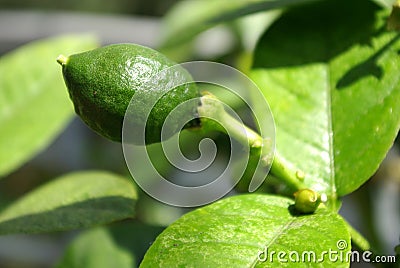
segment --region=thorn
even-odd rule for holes
[[[64,65],[67,63],[68,59],[69,58],[63,55],[61,53],[57,58],[56,60],[59,64],[63,66]]]

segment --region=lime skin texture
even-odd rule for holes
[[[166,117],[174,108],[188,100],[199,97],[199,93],[195,83],[186,83],[171,89],[167,87],[175,79],[191,76],[183,67],[174,68],[174,72],[166,72],[156,80],[152,80],[150,88],[148,83],[149,79],[176,64],[161,53],[147,47],[134,44],[114,44],[66,57],[61,55],[57,60],[62,66],[62,70],[65,82],[76,113],[94,131],[111,140],[122,142],[122,128],[128,105],[135,94],[139,94],[141,100],[136,106],[129,109],[134,115],[129,123],[131,129],[135,130],[145,126],[145,144],[160,142],[161,138],[161,130]],[[179,107],[177,114],[180,121],[196,117],[198,103],[192,101]],[[169,137],[180,130],[177,122],[172,121],[172,126],[169,126]],[[154,95],[161,97],[154,104]],[[149,114],[149,105],[154,105]],[[130,143],[139,143],[133,139]]]

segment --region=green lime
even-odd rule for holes
[[[62,66],[63,76],[76,112],[85,123],[92,129],[103,136],[114,141],[122,141],[122,126],[127,108],[134,94],[139,93],[143,102],[134,107],[135,119],[131,124],[139,126],[146,124],[146,144],[154,143],[160,141],[162,127],[166,117],[174,108],[188,100],[199,97],[198,89],[194,83],[187,83],[171,89],[165,86],[176,78],[176,73],[172,73],[158,82],[166,84],[162,86],[145,87],[151,77],[176,64],[160,53],[150,48],[134,44],[116,44],[99,48],[67,57],[61,55],[56,59]],[[197,105],[194,101],[189,105],[184,105],[179,114],[185,119],[189,120],[197,114]],[[150,103],[154,94],[162,97],[154,104]],[[190,76],[184,68],[177,68],[183,76]],[[149,105],[154,105],[150,113],[146,112]]]

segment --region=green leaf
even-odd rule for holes
[[[201,32],[219,24],[219,23],[231,20],[250,14],[258,12],[286,7],[292,5],[316,0],[255,0],[251,1],[235,0],[188,0],[179,2],[166,16],[163,30],[164,38],[163,47],[166,48],[178,45],[192,38]]]
[[[15,169],[28,160],[52,141],[65,126],[73,114],[73,109],[64,84],[60,68],[55,60],[60,53],[68,54],[93,48],[96,44],[93,37],[81,35],[67,36],[33,42],[5,55],[0,58],[0,178]]]
[[[135,209],[135,202],[137,198],[137,193],[132,181],[126,178],[110,173],[99,171],[88,171],[68,174],[48,183],[32,192],[25,195],[0,213],[0,235],[14,233],[37,233],[67,230],[103,224],[127,218],[133,217]]]
[[[157,236],[164,228],[144,224],[140,222],[131,220],[124,220],[110,225],[105,228],[96,228],[84,231],[69,244],[63,256],[56,267],[60,268],[65,267],[67,268],[82,267],[88,268],[93,267],[98,268],[105,267],[137,267],[137,263],[142,259],[146,251]]]
[[[163,227],[145,224],[141,221],[133,220],[126,220],[116,223],[115,223],[108,227],[109,232],[112,234],[114,240],[119,246],[124,248],[128,251],[133,253],[138,263],[142,260],[146,252],[156,238],[165,228]],[[140,211],[137,212],[140,214]],[[137,267],[137,265],[134,266]]]
[[[337,213],[332,213],[324,207],[319,208],[315,214],[304,216],[295,215],[292,208],[293,200],[275,196],[251,194],[231,197],[219,201],[211,205],[198,209],[187,214],[171,225],[159,236],[144,257],[141,267],[252,267],[256,266],[267,267],[280,267],[284,265],[291,267],[296,263],[290,262],[289,255],[294,259],[298,253],[299,261],[304,255],[304,260],[308,260],[306,255],[310,252],[315,252],[315,263],[311,255],[311,262],[300,262],[300,267],[349,267],[344,256],[350,249],[346,246],[342,250],[338,250],[338,243],[350,245],[350,237],[343,219]],[[322,255],[330,250],[336,251],[343,256],[342,261],[330,262],[327,254],[322,261]],[[287,263],[279,262],[276,255],[281,251],[285,253]],[[266,251],[268,257],[265,262],[259,261],[258,256],[263,259]],[[270,254],[275,250],[275,254],[271,259]]]
[[[69,245],[63,257],[56,267],[59,268],[79,268],[83,267],[88,268],[108,268],[112,267],[125,268],[131,268],[135,266],[134,256],[128,251],[116,243],[106,228],[95,228],[82,233]]]
[[[304,184],[308,187],[320,192],[324,192],[333,200],[355,190],[374,174],[393,142],[400,128],[400,75],[399,36],[394,33],[385,31],[385,22],[388,14],[386,10],[382,11],[371,1],[345,1],[325,1],[289,11],[273,24],[264,35],[257,46],[251,76],[263,92],[269,103],[275,119],[276,129],[276,154],[287,164],[286,168],[305,172]]]

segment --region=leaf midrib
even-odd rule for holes
[[[336,199],[336,192],[335,169],[334,147],[333,132],[333,124],[332,117],[333,113],[332,106],[332,91],[333,89],[331,85],[331,81],[330,68],[329,62],[328,61],[325,65],[326,73],[326,84],[327,94],[327,98],[326,102],[327,102],[326,108],[327,106],[328,124],[329,149],[330,176],[329,180],[330,180],[331,189],[330,196],[333,201],[337,200]],[[337,202],[332,202],[330,203],[334,204]]]
[[[288,223],[283,226],[279,229],[269,242],[267,240],[267,242],[264,246],[264,248],[269,248],[271,244],[275,242],[283,233],[284,235],[284,231],[289,229],[290,226],[294,223],[296,219],[294,218],[292,218],[292,219],[288,221]],[[256,266],[258,262],[258,258],[255,258],[253,262],[250,267],[254,267]]]

